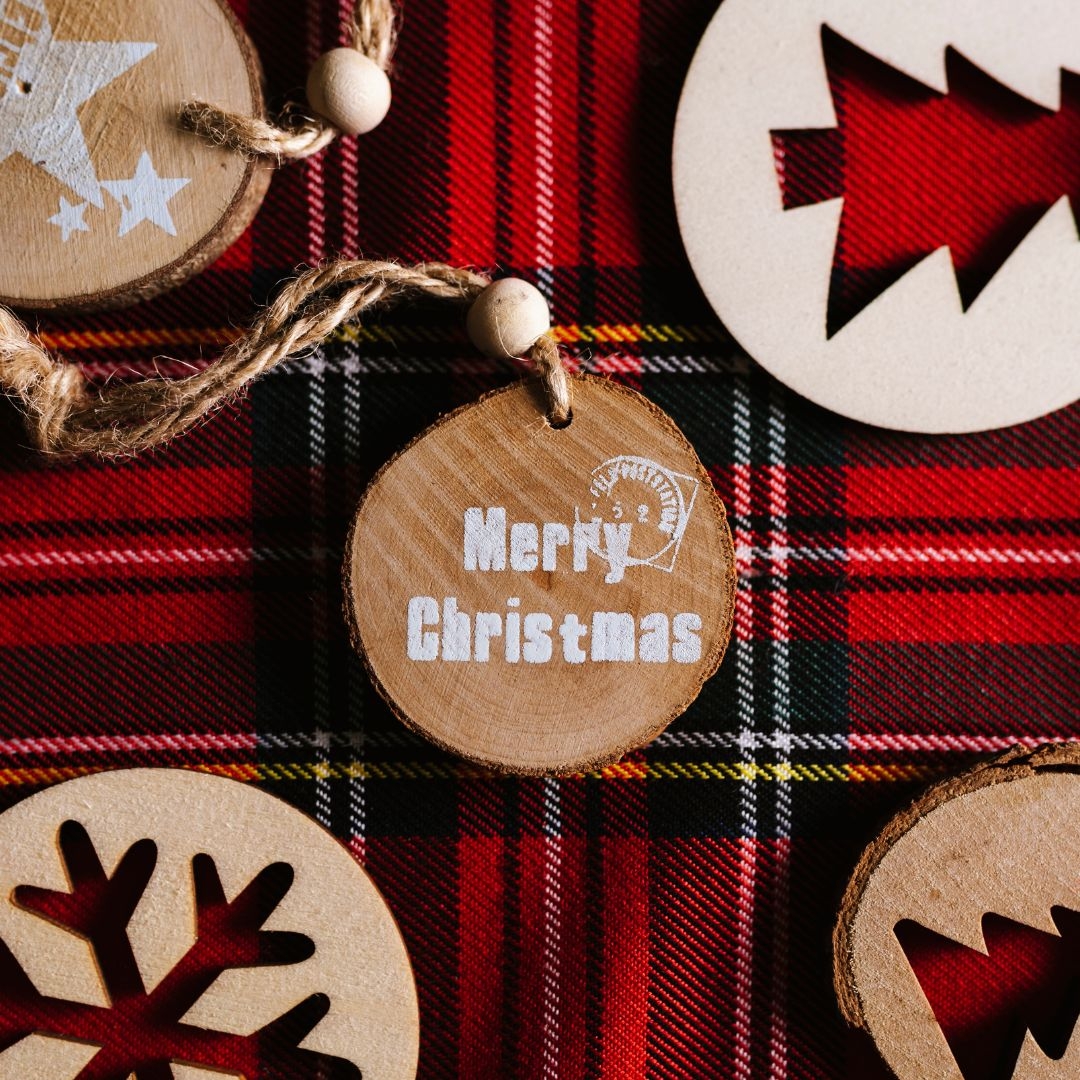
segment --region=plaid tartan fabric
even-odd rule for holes
[[[669,412],[696,446],[732,516],[741,581],[734,637],[723,667],[690,710],[647,750],[593,775],[547,780],[492,777],[407,734],[374,693],[346,640],[338,582],[345,527],[366,481],[387,458],[440,414],[522,374],[479,358],[439,312],[408,312],[350,331],[256,385],[246,399],[168,449],[125,464],[51,464],[28,450],[14,409],[0,410],[0,800],[8,806],[43,785],[91,770],[137,764],[197,766],[258,783],[314,814],[350,846],[388,898],[413,956],[422,1008],[422,1078],[877,1078],[887,1075],[866,1038],[845,1033],[830,993],[830,928],[839,897],[860,850],[919,786],[1009,743],[1070,737],[1077,732],[1080,406],[1013,430],[953,439],[907,436],[859,427],[792,396],[732,346],[699,293],[682,252],[670,195],[669,148],[680,83],[716,0],[536,0],[532,3],[411,0],[405,13],[391,117],[376,133],[280,173],[253,228],[223,259],[187,287],[125,312],[41,320],[44,339],[99,376],[156,370],[173,376],[227,339],[296,264],[341,252],[497,266],[538,281],[551,297],[559,336],[576,366],[632,384]],[[273,100],[295,93],[315,55],[340,41],[346,1],[235,0],[262,54]]]

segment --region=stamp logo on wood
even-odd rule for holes
[[[902,4],[869,4],[862,0],[724,0],[705,34],[686,80],[674,138],[674,185],[680,228],[693,269],[713,308],[748,353],[793,390],[845,416],[899,430],[957,433],[999,427],[1032,419],[1080,398],[1080,306],[1080,251],[1075,213],[1080,190],[1080,43],[1075,5],[1068,0],[982,0],[915,0]]]
[[[269,169],[181,130],[177,119],[181,105],[194,98],[210,99],[244,114],[261,115],[260,69],[253,48],[223,0],[175,0],[169,3],[133,3],[125,0],[8,0],[0,6],[0,185],[6,193],[0,213],[0,235],[7,256],[0,271],[0,302],[20,307],[105,306],[143,297],[179,283],[218,256],[247,226],[261,202],[270,176]]]
[[[82,1077],[150,1078],[322,1076],[358,1080],[412,1080],[416,1072],[419,1036],[417,1000],[409,959],[394,920],[374,886],[346,849],[314,820],[273,796],[235,780],[182,770],[132,768],[78,778],[37,793],[0,816],[0,1077],[75,1080]]]
[[[346,607],[354,641],[381,692],[404,722],[456,753],[490,766],[525,773],[567,772],[609,763],[652,738],[687,707],[719,664],[729,637],[734,601],[734,556],[725,512],[692,448],[670,419],[638,394],[601,378],[575,378],[571,423],[556,429],[545,419],[537,388],[522,385],[500,390],[444,418],[380,471],[361,502],[352,527],[345,569]]]
[[[1076,992],[1080,961],[1080,852],[1075,821],[1080,813],[1080,744],[1062,744],[1034,750],[1018,749],[938,785],[892,821],[864,854],[845,895],[834,937],[834,976],[841,1011],[849,1022],[867,1030],[899,1080],[1006,1080],[1064,1080],[1080,1075],[1079,1001]]]

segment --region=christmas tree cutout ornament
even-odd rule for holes
[[[231,779],[182,770],[132,769],[81,777],[39,792],[0,816],[0,1077],[124,1080],[325,1076],[353,1080],[413,1080],[418,1054],[418,1009],[410,964],[392,915],[365,873],[336,838],[304,814],[265,792]]]
[[[713,308],[749,354],[788,386],[827,408],[861,421],[901,430],[956,433],[1000,427],[1032,419],[1080,398],[1080,310],[1073,301],[1080,287],[1080,243],[1074,211],[1080,198],[1080,41],[1074,8],[1063,0],[988,0],[976,9],[957,0],[871,6],[856,0],[726,0],[706,32],[687,77],[676,125],[673,160],[676,202],[683,240],[695,273]]]
[[[862,857],[845,894],[834,936],[834,979],[841,1010],[848,1022],[869,1032],[882,1056],[900,1080],[1008,1080],[1067,1080],[1080,1072],[1080,1004],[1075,995],[1080,949],[1080,860],[1075,824],[1080,808],[1080,745],[1073,743],[1030,749],[1019,748],[934,787],[890,822]]]

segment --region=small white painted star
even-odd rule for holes
[[[140,158],[134,175],[130,180],[116,181],[103,181],[101,186],[121,204],[122,213],[118,236],[123,237],[142,221],[150,221],[172,236],[177,236],[176,228],[167,204],[176,194],[190,183],[190,179],[161,177],[156,171],[148,152],[144,150]]]
[[[63,243],[68,242],[74,232],[89,232],[90,228],[83,219],[88,203],[71,204],[65,197],[60,196],[60,210],[47,220],[61,229]]]

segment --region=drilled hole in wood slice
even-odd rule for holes
[[[0,303],[25,307],[102,307],[128,302],[176,285],[217,257],[251,221],[267,188],[270,170],[181,131],[176,119],[181,105],[193,98],[207,99],[243,115],[261,116],[260,68],[253,48],[223,0],[179,0],[166,4],[134,4],[120,0],[20,0],[0,9],[0,184],[6,196],[0,209],[0,239],[7,257],[0,266]]]
[[[0,1075],[50,1076],[60,1080],[154,1080],[210,1074],[259,1078],[309,1076],[412,1079],[416,1058],[415,1001],[407,959],[392,920],[365,876],[342,847],[310,819],[268,795],[235,782],[183,772],[131,770],[84,778],[34,796],[0,816],[0,838],[5,853],[0,878],[12,901],[0,909]]]
[[[1060,1080],[1080,1074],[1080,1037],[1076,1031],[1080,1000],[1080,845],[1074,825],[1080,806],[1080,749],[1072,744],[1033,752],[1015,753],[939,785],[890,823],[864,855],[845,896],[835,937],[835,975],[838,996],[846,1018],[869,1032],[899,1080]]]
[[[686,708],[720,662],[730,631],[734,599],[734,557],[724,510],[692,448],[668,417],[638,394],[602,379],[575,378],[573,424],[555,431],[538,406],[535,387],[524,385],[497,391],[443,419],[381,470],[366,491],[353,523],[345,567],[346,608],[354,640],[381,693],[404,721],[446,748],[487,765],[525,773],[567,772],[609,763],[653,737]]]

